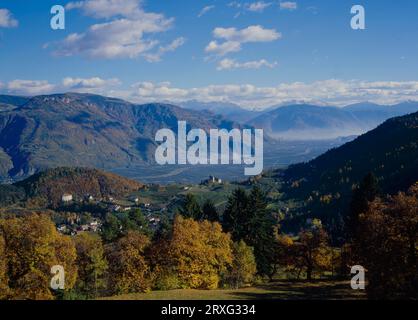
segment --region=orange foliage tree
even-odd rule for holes
[[[75,249],[73,244],[69,238],[59,234],[51,220],[45,215],[32,215],[22,218],[0,219],[0,233],[7,244],[0,252],[3,251],[7,267],[6,276],[10,290],[9,293],[9,298],[22,299],[53,299],[54,295],[50,289],[50,281],[53,275],[50,272],[52,266],[57,265],[63,266],[65,271],[65,290],[71,289],[74,285],[77,274],[77,269],[75,265]]]
[[[418,266],[417,262],[418,248],[418,183],[406,193],[401,192],[385,201],[378,199],[371,203],[368,210],[359,216],[359,233],[354,248],[360,264],[367,269],[366,277],[368,281],[367,290],[369,297],[376,299],[407,298],[418,298]]]

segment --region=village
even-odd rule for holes
[[[90,194],[85,194],[81,196],[66,192],[63,193],[60,198],[60,204],[56,210],[58,218],[55,221],[59,232],[63,234],[74,236],[84,232],[97,233],[101,233],[104,220],[108,214],[112,214],[116,216],[126,215],[135,210],[140,210],[147,222],[150,229],[154,231],[158,229],[161,223],[162,217],[169,217],[173,216],[177,209],[178,205],[182,203],[184,197],[191,191],[196,192],[196,187],[189,185],[171,185],[165,186],[153,184],[149,184],[139,191],[124,198],[116,198],[111,196],[101,197],[96,197]],[[208,189],[213,190],[227,186],[222,179],[211,174],[209,177],[201,182],[198,188],[206,195]],[[164,201],[159,200],[164,197]]]
[[[74,236],[83,232],[100,233],[104,217],[109,213],[114,214],[123,213],[127,213],[133,210],[140,210],[146,219],[150,228],[156,231],[161,221],[161,214],[165,212],[166,208],[160,205],[152,204],[148,202],[141,202],[139,196],[131,196],[126,199],[116,199],[112,197],[96,198],[89,194],[79,197],[69,193],[64,193],[61,198],[61,204],[59,208],[59,212],[63,213],[64,217],[57,225],[57,229],[60,233]]]

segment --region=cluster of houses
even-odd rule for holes
[[[64,234],[68,234],[73,236],[83,232],[95,232],[93,233],[99,232],[102,224],[98,219],[91,219],[93,220],[86,224],[80,224],[82,225],[71,223],[73,224],[62,224],[57,227],[57,229],[60,233]]]
[[[162,220],[158,217],[158,213],[162,213],[166,208],[148,203],[140,203],[140,199],[136,195],[128,198],[129,202],[122,201],[118,201],[111,197],[107,197],[106,199],[96,199],[96,203],[105,205],[109,212],[126,212],[136,208],[140,208],[144,214],[149,223],[150,227],[156,229]],[[80,225],[78,221],[72,221],[68,224],[62,224],[57,227],[58,231],[65,234],[75,235],[82,232],[99,232],[102,224],[100,220],[96,219],[92,219],[89,223]],[[64,193],[61,198],[63,204],[65,205],[73,203],[76,199],[71,193]],[[81,201],[91,202],[95,201],[94,197],[90,195],[85,195]]]

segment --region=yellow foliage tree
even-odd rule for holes
[[[120,239],[114,244],[109,245],[106,249],[109,266],[109,281],[110,287],[114,293],[119,293],[141,292],[148,290],[150,285],[149,278],[150,269],[144,255],[144,251],[150,244],[150,239],[143,234],[135,231],[129,231],[124,237]]]
[[[50,272],[52,267],[56,265],[60,265],[64,267],[66,279],[65,286],[66,289],[71,289],[74,284],[77,272],[75,264],[75,249],[70,239],[59,234],[54,225],[47,215],[37,215],[34,214],[23,218],[0,219],[0,232],[3,236],[6,244],[5,251],[5,259],[8,265],[7,274],[10,290],[11,298],[20,299],[53,299],[54,295],[50,289],[50,281],[53,275]]]
[[[159,256],[155,269],[158,274],[156,278],[175,276],[176,281],[173,280],[178,287],[187,288],[214,289],[218,287],[221,277],[232,263],[232,241],[229,234],[223,233],[220,223],[213,223],[208,221],[198,222],[191,219],[186,219],[178,214],[174,220],[172,233],[170,238],[157,245],[158,251],[153,252],[154,257]]]
[[[233,262],[227,276],[227,281],[230,286],[234,288],[238,288],[243,286],[247,284],[251,284],[254,280],[255,275],[257,271],[257,267],[253,248],[249,246],[247,246],[245,242],[242,240],[233,244]]]
[[[274,258],[273,270],[272,275],[275,275],[280,267],[286,270],[291,270],[294,264],[294,260],[292,254],[294,252],[293,247],[294,249],[294,243],[293,239],[289,236],[283,234],[279,234],[277,231],[275,242],[274,251],[275,260]]]

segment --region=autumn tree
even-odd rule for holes
[[[78,275],[78,267],[76,262],[77,260],[77,254],[74,242],[69,236],[65,236],[58,233],[55,244],[55,250],[57,259],[60,265],[64,266],[65,276],[65,287],[67,291],[71,290],[75,285]]]
[[[75,249],[73,244],[69,238],[58,233],[54,225],[47,215],[43,214],[37,215],[33,214],[22,218],[13,218],[0,220],[0,233],[7,244],[5,251],[5,255],[7,263],[7,275],[12,298],[21,299],[31,299],[38,300],[53,299],[54,295],[50,288],[50,281],[52,277],[50,272],[52,266],[59,265],[64,266],[65,276],[65,290],[69,290],[74,286],[77,270],[75,263]]]
[[[8,297],[9,293],[8,281],[7,268],[6,251],[5,242],[4,238],[0,232],[0,300],[5,299]]]
[[[247,284],[251,284],[254,280],[255,275],[257,271],[256,263],[252,247],[247,246],[243,240],[233,244],[233,260],[232,265],[226,276],[226,281],[230,287],[235,288],[239,288]]]
[[[274,260],[272,264],[272,269],[271,276],[275,275],[278,271],[279,267],[283,268],[287,270],[292,268],[294,265],[294,260],[292,255],[294,252],[294,242],[291,237],[287,235],[281,234],[277,230],[273,251],[273,256]]]
[[[418,298],[418,267],[417,263],[418,245],[418,184],[409,189],[407,193],[402,192],[385,200],[377,199],[369,206],[368,210],[359,216],[359,227],[358,236],[354,245],[359,264],[365,267],[367,271],[366,276],[368,281],[367,290],[369,296],[374,299],[413,298]]]
[[[229,235],[223,232],[219,223],[212,223],[208,221],[200,222],[177,215],[174,221],[171,234],[168,238],[163,240],[155,246],[152,254],[153,268],[157,275],[157,282],[163,281],[162,277],[168,277],[173,278],[174,274],[176,279],[172,279],[179,288],[213,289],[218,287],[221,275],[225,273],[232,262],[232,242]]]
[[[304,230],[300,232],[298,241],[293,248],[294,250],[295,263],[298,268],[306,271],[307,280],[312,280],[313,272],[317,270],[323,270],[329,267],[331,263],[330,249],[327,242],[328,237],[322,225],[317,224],[312,226],[309,230]]]
[[[99,236],[86,233],[81,233],[74,238],[77,254],[78,277],[76,285],[76,289],[81,293],[91,297],[97,297],[100,289],[101,290],[106,286],[105,277],[108,266],[104,254],[104,249],[102,241]]]
[[[109,286],[113,292],[118,294],[136,292],[145,292],[150,286],[149,276],[150,270],[144,254],[145,250],[150,244],[150,239],[145,235],[137,231],[129,231],[126,235],[113,244],[110,244],[107,248],[107,258],[109,265]]]

